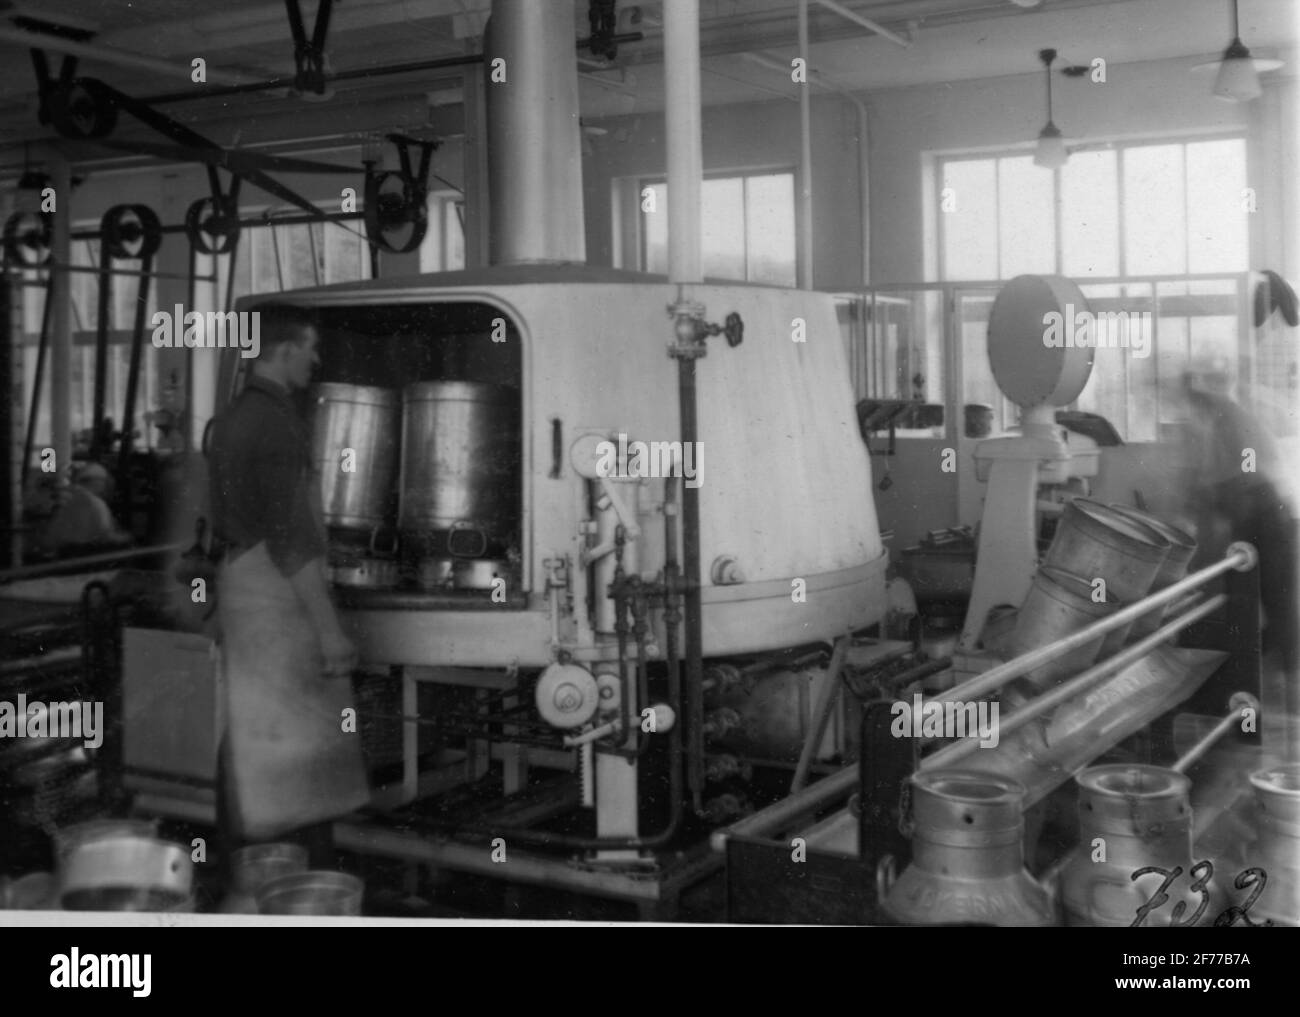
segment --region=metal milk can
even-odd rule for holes
[[[1024,826],[1022,813],[1023,787],[1010,778],[957,770],[936,770],[913,773],[911,784],[913,821],[912,862],[900,878],[892,881],[892,858],[885,859],[877,882],[884,911],[900,923],[911,925],[965,924],[1045,927],[1059,924],[1047,892],[1024,868],[1022,849]]]
[[[1270,919],[1279,925],[1300,926],[1300,764],[1293,763],[1264,769],[1252,774],[1251,779],[1255,794],[1255,817],[1258,837],[1255,848],[1248,859],[1249,866],[1264,869],[1266,882],[1257,902],[1249,911],[1252,920]]]
[[[1060,889],[1066,925],[1123,927],[1132,926],[1212,925],[1228,902],[1221,890],[1222,876],[1192,856],[1193,817],[1190,802],[1190,779],[1171,769],[1141,764],[1109,764],[1085,769],[1077,778],[1079,797],[1080,843],[1061,874]],[[1143,869],[1153,869],[1134,878]]]

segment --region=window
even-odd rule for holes
[[[465,268],[464,229],[464,201],[457,191],[431,193],[428,197],[428,226],[419,250],[421,273],[429,273],[459,270]]]
[[[1028,154],[947,158],[938,161],[940,275],[944,281],[1007,279],[1023,273],[1056,273],[1073,278],[1235,272],[1248,269],[1248,220],[1242,207],[1246,179],[1246,146],[1243,137],[1156,144],[1120,144],[1072,153],[1066,165],[1055,172],[1036,166]]]
[[[701,198],[701,224],[704,274],[710,277],[749,281],[789,287],[796,286],[796,246],[794,172],[778,172],[707,178],[703,182]],[[645,179],[639,182],[640,210],[641,263],[644,271],[659,273],[668,272],[668,189],[664,180]]]
[[[370,278],[369,250],[361,221],[281,225],[274,223],[277,211],[273,210],[266,226],[246,228],[240,233],[235,268],[234,299],[249,295],[366,279]],[[216,309],[225,303],[230,257],[218,257],[218,289],[213,291],[210,283],[199,288],[199,302],[209,301],[204,309]],[[210,274],[213,258],[209,255],[199,257],[199,275]],[[265,210],[244,208],[240,213],[245,216],[266,215]]]
[[[1088,384],[1075,405],[1106,417],[1127,441],[1157,441],[1176,404],[1169,396],[1189,359],[1216,354],[1235,367],[1242,330],[1240,275],[1249,269],[1249,220],[1243,205],[1247,177],[1245,139],[1234,137],[1181,142],[1116,144],[1073,152],[1064,167],[1054,172],[1035,165],[1027,154],[941,158],[937,166],[940,273],[947,282],[1005,280],[1024,273],[1065,275],[1079,283],[1094,313],[1129,314],[1130,341],[1155,345],[1146,355],[1098,355]],[[1013,425],[1015,410],[999,394],[987,362],[985,324],[994,291],[969,288],[958,299],[965,402],[993,404],[999,424]]]

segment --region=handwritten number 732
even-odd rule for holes
[[[1267,874],[1261,867],[1250,867],[1238,874],[1234,882],[1235,888],[1239,890],[1254,887],[1243,904],[1229,906],[1214,920],[1214,926],[1231,926],[1240,921],[1243,925],[1253,927],[1272,927],[1274,923],[1270,920],[1256,922],[1249,919],[1248,912],[1266,886]],[[1189,874],[1192,878],[1191,890],[1200,896],[1200,903],[1187,922],[1180,921],[1187,907],[1187,901],[1177,901],[1173,907],[1171,927],[1197,925],[1211,900],[1208,885],[1213,875],[1213,864],[1207,859],[1193,865]],[[1134,881],[1147,874],[1160,874],[1164,880],[1147,901],[1137,909],[1135,918],[1130,927],[1142,926],[1149,915],[1170,900],[1167,891],[1183,872],[1181,865],[1171,870],[1156,866],[1147,866],[1134,871],[1130,878]]]

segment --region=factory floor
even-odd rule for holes
[[[358,854],[336,848],[332,865],[319,865],[359,877],[365,886],[361,912],[364,917],[413,919],[610,922],[667,921],[683,923],[714,923],[726,921],[722,865],[711,863],[665,907],[652,909],[630,902],[543,886],[533,886],[441,868],[422,862]],[[80,822],[101,819],[154,818],[159,838],[196,849],[192,902],[195,913],[225,913],[231,887],[214,828],[206,823],[143,815],[132,809],[129,797],[121,797],[116,809],[102,806],[94,780],[82,780],[58,801],[59,813],[35,818],[25,809],[12,810],[13,801],[0,801],[7,819],[19,818],[5,836],[0,859],[0,881],[54,870],[54,832]],[[570,869],[570,859],[562,853],[551,855],[558,869]],[[39,905],[43,908],[56,906],[52,900]],[[4,893],[0,891],[0,908],[4,907]],[[363,821],[383,823],[379,818]]]

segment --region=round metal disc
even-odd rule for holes
[[[597,681],[589,671],[579,665],[554,663],[547,667],[539,677],[535,692],[535,700],[540,715],[548,724],[561,729],[572,729],[585,724],[595,713],[599,704]]]
[[[1065,406],[1074,401],[1086,385],[1092,369],[1094,350],[1091,346],[1074,347],[1077,315],[1091,313],[1085,297],[1071,280],[1057,276],[1020,275],[1007,282],[996,296],[990,315],[987,345],[990,365],[1001,392],[1023,408],[1041,405]]]

